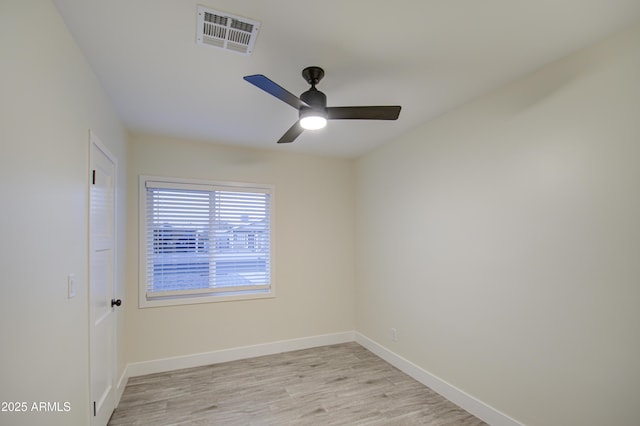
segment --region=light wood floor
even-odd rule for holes
[[[408,376],[356,343],[346,343],[199,367],[131,378],[108,425],[373,425],[486,425],[481,421]]]

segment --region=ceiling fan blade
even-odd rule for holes
[[[259,74],[257,75],[253,75],[242,77],[248,82],[277,98],[297,109],[299,109],[303,106],[309,106],[297,97],[268,78],[263,75]]]
[[[327,108],[328,119],[354,119],[377,120],[395,120],[399,117],[401,106],[353,106],[351,107],[331,107]]]
[[[290,143],[294,141],[304,130],[301,126],[299,121],[297,121],[286,133],[279,139],[277,143]]]

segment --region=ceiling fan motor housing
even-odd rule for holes
[[[312,108],[317,109],[322,109],[326,108],[327,99],[325,93],[321,92],[314,88],[312,88],[305,92],[300,95],[300,99]]]
[[[303,106],[300,108],[299,113],[300,118],[310,115],[319,115],[327,118],[327,113],[326,108],[327,102],[326,95],[322,92],[316,89],[315,85],[318,84],[324,75],[323,69],[319,67],[313,66],[305,68],[302,72],[303,77],[312,87],[308,90],[300,95],[300,100],[307,104],[310,107]]]
[[[326,106],[327,102],[326,95],[315,88],[315,85],[323,75],[314,75],[309,77],[310,81],[308,82],[313,86],[308,90],[300,95],[300,100],[307,105],[302,105],[299,109],[299,117],[301,126],[306,129],[318,129],[325,126],[328,115],[328,111]],[[322,70],[316,67],[313,67],[305,69],[306,73],[310,70],[315,69],[320,70],[323,74]]]

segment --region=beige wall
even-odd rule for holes
[[[23,425],[87,425],[89,421],[87,265],[88,261],[88,181],[89,129],[93,130],[119,160],[120,195],[124,195],[126,176],[126,133],[111,109],[98,82],[50,1],[25,1],[0,1],[0,100],[0,194],[2,201],[0,228],[3,243],[0,250],[0,270],[2,274],[0,289],[0,401],[51,402],[71,402],[71,411],[67,413],[0,413],[0,424]],[[67,300],[67,276],[70,272],[76,275],[77,296]],[[120,266],[125,264],[123,227],[120,233]],[[119,201],[118,221],[124,226],[124,196]],[[118,274],[118,285],[123,286],[123,274]],[[119,373],[125,369],[121,363]]]
[[[227,147],[208,143],[145,135],[134,135],[129,151],[128,248],[129,265],[127,273],[127,358],[129,362],[138,362],[338,332],[354,330],[353,297],[354,267],[354,228],[353,161]],[[138,178],[141,174],[189,178],[275,184],[275,272],[276,298],[224,302],[168,307],[138,308]]]
[[[527,425],[637,425],[640,414],[640,171],[640,25],[481,98],[430,123],[358,160],[356,166],[357,330],[460,389]],[[398,329],[398,342],[391,341],[391,327]]]

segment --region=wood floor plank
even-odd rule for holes
[[[397,369],[356,343],[345,343],[212,365],[130,378],[121,400],[110,421],[109,426],[136,425],[170,426],[239,425],[387,425],[480,426],[486,424]]]

